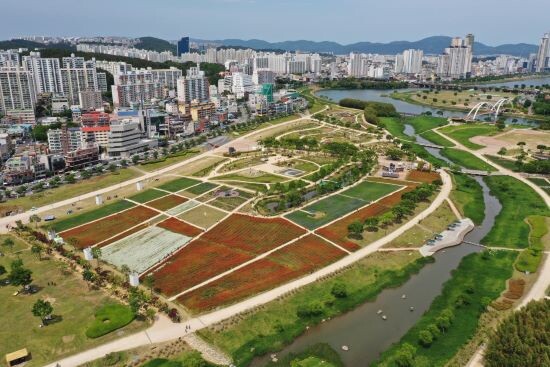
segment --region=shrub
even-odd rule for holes
[[[345,284],[341,282],[338,282],[333,285],[331,292],[332,295],[337,298],[343,298],[347,297],[347,289],[346,284]]]
[[[316,301],[306,305],[304,305],[300,306],[297,310],[297,316],[301,318],[306,318],[318,316],[322,315],[324,312],[324,308],[323,306],[320,302]]]
[[[430,347],[433,342],[434,339],[432,333],[428,330],[423,330],[419,332],[419,342],[422,346],[426,347]]]

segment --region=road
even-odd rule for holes
[[[103,357],[107,353],[135,348],[142,346],[176,339],[229,318],[242,312],[270,302],[291,291],[310,284],[327,275],[331,274],[348,266],[377,251],[385,245],[389,243],[413,227],[443,204],[448,197],[452,189],[452,180],[446,172],[441,171],[443,184],[440,191],[430,206],[395,231],[379,239],[367,246],[313,273],[238,303],[219,310],[190,319],[179,324],[167,323],[164,318],[145,331],[113,341],[77,354],[50,364],[46,367],[55,367],[57,363],[61,367],[75,367],[86,362]],[[187,331],[185,326],[190,324],[191,330]]]

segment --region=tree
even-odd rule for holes
[[[355,238],[362,238],[363,226],[363,225],[360,221],[356,220],[348,225],[348,232],[350,237]]]
[[[39,222],[41,222],[41,220],[40,216],[34,214],[29,217],[29,222],[31,223],[35,223],[35,228],[37,228]]]
[[[153,275],[152,274],[148,274],[144,279],[143,282],[146,287],[150,289],[151,295],[153,294],[153,288],[155,283],[155,279]]]
[[[497,154],[502,156],[507,154],[507,149],[504,147],[502,147],[497,153]]]
[[[434,339],[432,333],[428,330],[423,330],[419,332],[419,342],[422,346],[427,347],[431,346],[431,343],[432,345]]]
[[[522,150],[526,144],[525,142],[521,141],[516,144],[519,146]]]
[[[367,228],[368,231],[373,232],[377,230],[378,228],[379,222],[379,218],[377,217],[370,217],[366,219],[365,219],[364,223]]]
[[[41,258],[41,254],[43,251],[44,250],[42,246],[36,243],[31,246],[31,252],[37,256],[40,262],[42,260]]]
[[[46,317],[52,314],[53,310],[53,308],[50,302],[42,300],[43,299],[38,299],[34,304],[32,308],[32,312],[34,316],[39,317],[44,325],[46,324],[45,321]]]
[[[88,283],[88,288],[89,286],[89,284],[94,282],[96,278],[95,274],[90,270],[85,268],[82,274],[83,279]]]
[[[127,266],[129,265],[123,264],[120,269],[121,272],[127,277],[130,273],[131,271],[129,267]]]
[[[414,346],[409,343],[404,343],[401,347],[396,353],[395,362],[399,367],[410,367],[414,366],[415,361],[416,349]]]
[[[9,237],[3,241],[2,245],[9,248],[11,252],[13,252],[13,248],[15,244],[15,242]]]
[[[545,145],[541,144],[539,144],[538,146],[537,144],[537,149],[538,149],[540,154],[544,154],[542,153],[547,149],[548,149]]]
[[[145,298],[142,292],[135,288],[131,288],[129,293],[129,297],[128,299],[129,305],[133,313],[137,316],[139,313],[139,311],[144,302]]]
[[[133,155],[131,159],[133,163],[133,164],[137,164],[138,163],[140,159],[138,155]]]
[[[11,270],[8,278],[11,284],[17,286],[24,286],[28,285],[32,283],[32,271],[26,268],[24,268],[22,260],[19,259],[12,262],[11,265]]]

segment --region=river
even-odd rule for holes
[[[319,343],[328,343],[340,356],[346,367],[367,366],[378,358],[382,352],[401,339],[405,334],[419,319],[433,301],[441,292],[444,283],[451,278],[451,271],[456,269],[464,256],[482,250],[478,247],[466,243],[439,252],[434,255],[436,261],[423,267],[418,274],[412,276],[406,283],[399,287],[382,291],[375,301],[365,303],[345,314],[311,328],[276,355],[280,358],[291,353],[300,353],[310,346]],[[465,241],[479,243],[492,227],[496,216],[502,208],[498,200],[490,195],[489,188],[479,176],[474,178],[482,186],[485,205],[485,217],[483,223],[465,236]],[[251,367],[265,366],[270,360],[270,355],[253,360]],[[416,136],[419,141],[423,138],[415,135],[413,127],[407,124],[405,131],[407,135]],[[388,320],[383,320],[377,310],[382,310]],[[437,149],[429,148],[442,159]],[[348,351],[341,350],[344,345],[349,347]],[[410,307],[414,307],[414,311],[410,312]],[[404,293],[406,298],[401,298]]]
[[[343,90],[332,89],[334,90],[320,90],[317,95],[327,98],[332,101],[337,102],[345,98],[350,98],[368,101],[373,101],[389,103],[393,104],[398,112],[417,115],[430,112],[435,116],[452,117],[465,117],[468,112],[457,110],[446,110],[442,108],[435,108],[394,99],[388,96],[394,91],[392,90],[360,89]],[[530,79],[521,81],[486,84],[482,86],[505,86],[511,83],[511,86],[525,84],[528,86],[535,85],[550,84],[550,77],[548,78]],[[505,120],[506,123],[525,124],[536,124],[528,119],[510,117]],[[421,89],[400,89],[399,92],[406,92]],[[443,115],[438,115],[438,111],[442,111]]]

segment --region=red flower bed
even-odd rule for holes
[[[182,221],[172,217],[156,225],[167,230],[177,233],[190,237],[194,237],[200,234],[202,231],[198,228]]]
[[[349,251],[355,251],[361,248],[358,244],[352,241],[348,237],[348,225],[356,221],[364,222],[367,218],[379,215],[389,210],[401,200],[401,196],[405,193],[413,190],[417,186],[409,183],[405,189],[394,193],[368,206],[363,208],[341,220],[338,221],[326,227],[324,227],[316,231],[316,233],[336,243]]]
[[[167,261],[167,265],[160,268],[153,273],[156,279],[155,284],[167,295],[173,295],[192,287],[245,262],[260,254],[277,247],[303,234],[303,230],[285,219],[281,218],[257,218],[244,215],[234,214],[211,229],[200,238],[192,242],[174,255]]]
[[[345,256],[344,252],[315,235],[310,235],[277,251],[265,258],[257,261],[218,280],[182,296],[177,300],[190,309],[196,311],[203,311],[238,301],[256,294],[273,288],[323,267]]]
[[[431,183],[436,180],[441,179],[440,175],[436,172],[428,172],[424,171],[412,170],[407,177],[408,180],[413,181],[425,183]]]
[[[155,286],[160,288],[161,292],[169,296],[176,294],[191,287],[201,283],[215,276],[239,265],[253,258],[245,252],[231,249],[221,244],[213,243],[200,238],[191,242],[181,250],[175,254],[159,269],[153,273],[155,280]]]
[[[255,254],[260,254],[270,250],[279,246],[305,233],[305,231],[284,218],[263,218],[234,214],[211,229],[203,235],[202,239],[223,244],[229,247],[238,249]]]
[[[177,206],[187,201],[188,199],[175,195],[170,195],[163,197],[150,202],[146,203],[146,205],[154,208],[161,211],[165,211]]]
[[[97,221],[63,232],[62,237],[66,240],[73,238],[77,241],[76,247],[80,249],[88,247],[96,244],[125,231],[157,215],[156,211],[142,206],[138,206],[123,212],[109,216]]]

